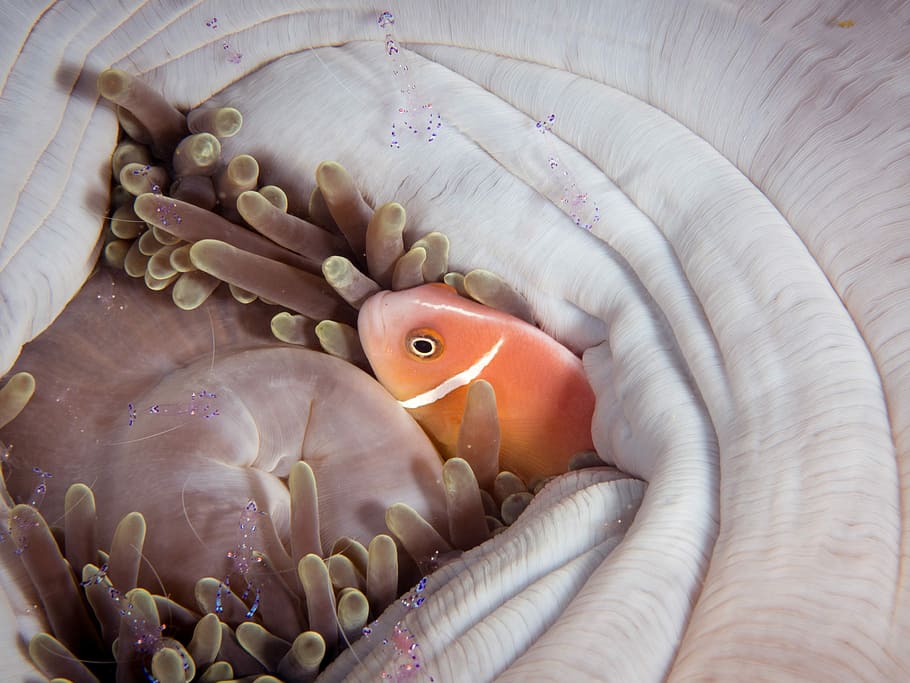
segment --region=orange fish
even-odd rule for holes
[[[517,318],[462,297],[446,284],[429,284],[404,291],[378,293],[365,302],[359,313],[358,324],[361,343],[378,380],[415,417],[446,458],[454,455],[469,384],[476,379],[488,380],[495,392],[501,432],[500,468],[515,472],[528,481],[538,477],[563,473],[573,453],[593,449],[591,427],[595,398],[578,357],[537,328]]]

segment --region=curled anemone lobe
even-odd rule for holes
[[[482,378],[491,384],[495,393],[501,433],[500,467],[528,479],[564,473],[573,454],[592,449],[591,425],[595,396],[586,378],[580,359],[540,330],[515,317],[460,296],[454,288],[446,284],[436,283],[396,292],[384,291],[365,301],[358,318],[360,338],[367,357],[379,381],[414,416],[446,457],[454,456],[470,383]]]

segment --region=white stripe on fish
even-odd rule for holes
[[[495,357],[503,344],[505,338],[501,337],[489,350],[467,369],[447,379],[435,387],[412,398],[398,402],[406,409],[414,409],[429,405],[446,396],[456,389],[467,385],[479,376]]]

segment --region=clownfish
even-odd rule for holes
[[[515,317],[460,296],[451,286],[435,283],[406,290],[379,292],[366,301],[359,312],[358,328],[362,346],[378,380],[420,424],[445,458],[454,456],[469,385],[476,379],[488,380],[495,392],[501,435],[500,466],[530,481],[538,477],[564,473],[573,453],[593,449],[591,425],[595,399],[579,358],[539,329]]]

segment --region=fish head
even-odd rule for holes
[[[503,322],[499,317],[511,317],[460,296],[452,287],[437,282],[405,290],[380,292],[366,301],[361,308],[358,319],[358,330],[363,348],[377,378],[397,400],[407,407],[419,407],[412,402],[422,395],[427,401],[435,389],[445,393],[445,386],[462,385],[477,377],[503,344]]]

